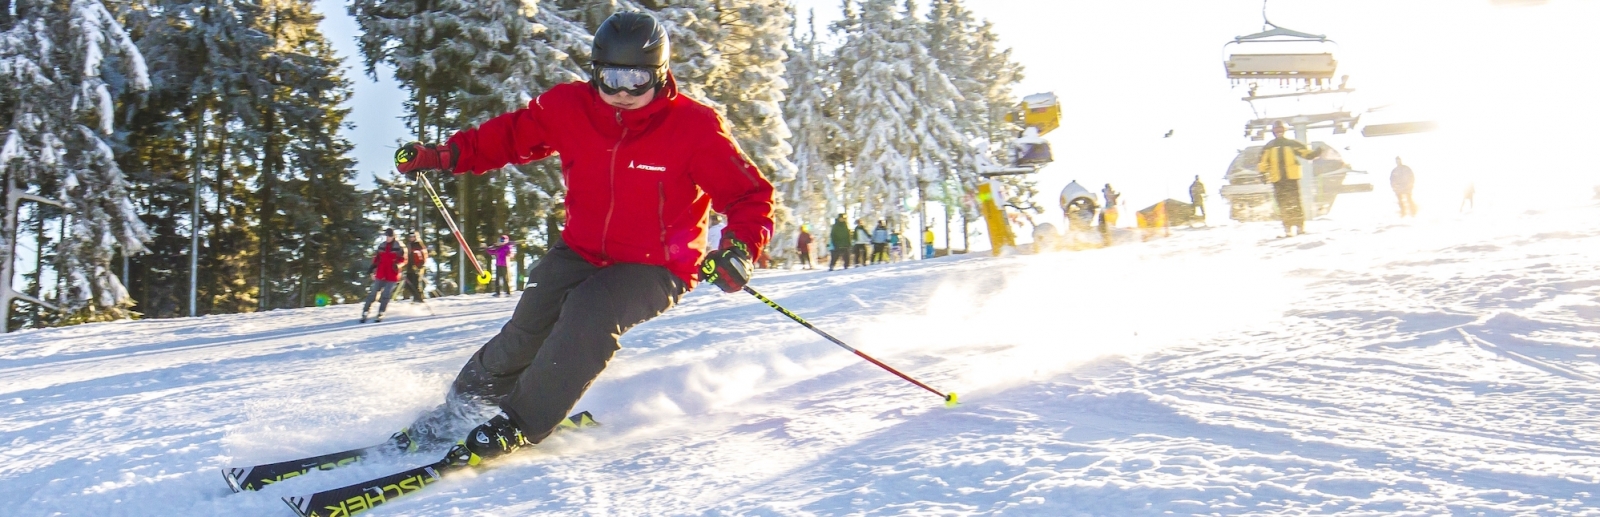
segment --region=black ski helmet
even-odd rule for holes
[[[665,28],[652,16],[637,12],[618,12],[605,19],[596,30],[592,47],[592,62],[597,67],[602,64],[657,69],[658,85],[665,83],[665,71],[670,57],[670,42]]]

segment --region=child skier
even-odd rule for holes
[[[561,239],[530,272],[528,285],[508,323],[466,362],[441,405],[402,432],[415,443],[434,444],[467,437],[450,451],[449,459],[473,464],[541,441],[557,427],[620,347],[619,338],[625,331],[668,310],[700,279],[731,293],[743,289],[751,262],[765,248],[773,228],[773,186],[737,147],[724,120],[704,104],[681,94],[668,66],[670,46],[665,28],[646,13],[620,12],[602,22],[593,38],[591,81],[556,85],[522,109],[493,118],[475,129],[460,130],[443,145],[408,144],[395,153],[399,172],[438,170],[478,174],[559,154],[566,186],[567,223]],[[712,209],[727,216],[728,224],[714,248],[706,252],[705,218]],[[467,433],[460,416],[477,416],[479,406],[495,414]]]

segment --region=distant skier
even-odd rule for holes
[[[1102,195],[1105,202],[1101,215],[1102,221],[1106,226],[1113,227],[1117,225],[1118,215],[1118,202],[1121,194],[1114,189],[1111,184],[1107,183],[1102,190]]]
[[[492,283],[495,297],[501,296],[502,290],[508,297],[511,293],[508,270],[508,260],[515,250],[515,244],[508,235],[501,235],[497,244],[484,249],[494,258],[494,277]]]
[[[1395,160],[1396,166],[1391,172],[1391,186],[1396,195],[1400,211],[1400,217],[1414,217],[1416,213],[1416,206],[1412,197],[1412,193],[1415,183],[1415,176],[1411,168],[1403,163],[1402,158],[1397,156]]]
[[[853,258],[858,267],[868,264],[868,247],[871,243],[871,234],[864,225],[864,221],[858,218],[852,232],[852,245],[851,249]]]
[[[898,230],[891,233],[889,238],[890,256],[892,261],[897,262],[904,259],[903,248],[902,249],[903,238]]]
[[[851,232],[846,222],[846,215],[841,213],[837,217],[830,229],[829,242],[830,248],[829,271],[833,271],[836,263],[843,259],[843,269],[850,269],[852,251]]]
[[[590,81],[556,85],[522,108],[456,133],[443,145],[407,144],[396,153],[397,170],[407,173],[425,170],[482,173],[559,154],[566,186],[563,243],[552,248],[529,273],[529,283],[510,319],[460,370],[443,404],[422,416],[398,436],[420,444],[447,443],[465,437],[449,454],[448,461],[474,464],[544,440],[565,418],[620,347],[619,338],[630,329],[667,311],[699,280],[731,293],[744,288],[752,260],[764,249],[773,229],[773,186],[741,152],[727,129],[729,125],[711,108],[681,93],[669,67],[670,45],[666,28],[648,14],[619,12],[601,22],[592,41]],[[729,224],[708,253],[705,223],[710,209],[726,215]],[[476,422],[482,409],[496,413],[468,433],[456,424]]]
[[[1464,211],[1475,210],[1475,203],[1474,199],[1475,195],[1475,183],[1469,180],[1463,192],[1463,199],[1458,211],[1466,212]]]
[[[422,275],[428,256],[426,246],[422,243],[420,234],[414,230],[409,233],[407,245],[407,252],[406,265],[404,269],[405,280],[403,298],[411,299],[413,303],[425,303],[424,289]]]
[[[1301,177],[1301,168],[1298,159],[1313,159],[1319,154],[1302,143],[1284,136],[1287,127],[1279,120],[1272,127],[1273,139],[1264,146],[1258,165],[1258,170],[1265,174],[1268,180],[1273,186],[1275,199],[1284,229],[1284,237],[1292,236],[1294,230],[1301,234],[1305,233],[1305,217],[1300,198],[1299,181]]]
[[[879,220],[876,225],[871,234],[872,255],[871,264],[887,263],[889,260],[888,250],[889,238],[889,232],[883,220]]]
[[[406,264],[406,252],[403,247],[396,239],[394,229],[384,229],[385,242],[381,243],[367,271],[373,278],[373,284],[363,304],[360,322],[364,323],[368,319],[371,306],[376,298],[379,302],[378,313],[374,321],[381,321],[400,279],[400,267]]]
[[[796,247],[800,264],[804,269],[808,270],[812,269],[811,253],[812,237],[808,231],[807,225],[802,225],[800,229]]]
[[[926,227],[923,233],[923,259],[930,259],[934,257],[935,253],[934,243],[935,235],[930,228]]]
[[[1206,190],[1198,175],[1196,175],[1193,182],[1189,188],[1190,199],[1196,211],[1202,222],[1207,218],[1205,211],[1205,200]]]

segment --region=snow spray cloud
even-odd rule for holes
[[[1263,257],[1258,247],[1178,237],[1154,243],[1082,252],[1049,254],[1001,259],[1001,263],[974,260],[971,265],[989,271],[976,271],[967,280],[941,284],[920,315],[902,318],[885,317],[864,331],[864,349],[913,349],[946,358],[943,369],[952,380],[931,380],[949,390],[980,393],[1057,376],[1098,359],[1118,356],[1132,359],[1161,349],[1193,343],[1230,331],[1280,319],[1286,301],[1300,284],[1283,276],[1284,265]]]

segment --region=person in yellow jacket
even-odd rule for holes
[[[1284,137],[1287,127],[1279,120],[1272,127],[1273,139],[1264,146],[1257,169],[1262,172],[1273,186],[1275,200],[1278,206],[1286,237],[1293,235],[1291,228],[1304,235],[1305,217],[1301,202],[1299,183],[1302,174],[1300,165],[1297,159],[1315,159],[1320,153],[1295,140]]]

